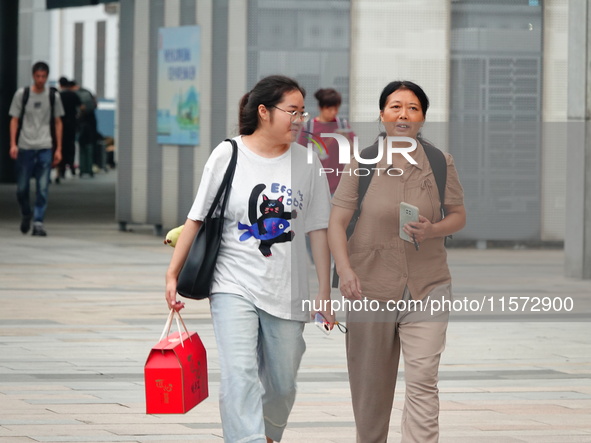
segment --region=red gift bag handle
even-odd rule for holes
[[[162,341],[164,337],[167,337],[170,333],[173,318],[176,318],[177,328],[178,329],[182,347],[184,347],[184,340],[182,336],[182,332],[180,324],[181,323],[190,340],[190,334],[181,315],[177,310],[171,309],[169,314],[163,331],[160,337],[159,341]],[[175,317],[175,313],[178,315]]]

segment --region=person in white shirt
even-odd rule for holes
[[[260,80],[240,102],[240,136],[234,138],[238,146],[238,158],[225,215],[224,229],[210,297],[210,306],[219,354],[221,372],[220,407],[225,442],[265,442],[280,441],[296,396],[296,376],[305,348],[303,329],[311,314],[305,307],[309,307],[308,262],[305,241],[306,234],[310,238],[319,287],[313,306],[328,307],[320,311],[333,327],[334,316],[330,308],[330,256],[327,239],[327,229],[330,210],[330,195],[326,176],[319,174],[321,163],[315,153],[309,159],[307,149],[294,142],[308,116],[304,109],[305,90],[292,79],[282,76],[270,76]],[[205,166],[197,195],[177,244],[166,275],[166,298],[170,308],[181,310],[185,304],[177,300],[177,278],[196,234],[211,205],[231,158],[232,144],[223,141],[213,151]]]

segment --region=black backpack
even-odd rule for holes
[[[56,143],[55,122],[54,112],[55,98],[57,91],[57,89],[53,87],[50,87],[50,129],[53,146],[54,150],[57,145]],[[25,107],[28,101],[30,94],[30,88],[28,86],[24,88],[21,106],[21,109],[18,121],[18,126],[17,130],[16,139],[17,145],[22,128],[24,117],[25,111]]]
[[[447,178],[447,163],[443,152],[424,140],[420,140],[433,172],[440,199],[440,209],[442,217],[445,217],[445,211],[443,206],[445,195],[445,190]],[[346,230],[348,240],[353,233],[361,212],[362,203],[371,181],[377,163],[364,166],[369,170],[369,174],[364,176],[359,176],[358,196],[357,207]],[[360,154],[361,158],[368,159],[375,159],[378,154],[378,141],[375,144],[362,150]],[[338,288],[339,279],[335,266],[333,272],[333,276],[332,287]]]

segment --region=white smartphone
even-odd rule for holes
[[[403,228],[406,223],[419,221],[419,209],[415,206],[409,204],[405,202],[400,202],[400,219],[399,234],[400,238],[404,240],[412,243],[414,242],[412,238],[404,232]]]
[[[326,320],[322,314],[318,313],[316,313],[314,320],[315,325],[325,334],[330,336],[331,328],[330,330],[330,325]]]

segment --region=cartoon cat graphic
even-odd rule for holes
[[[261,215],[258,217],[257,204],[258,198],[267,185],[259,184],[253,188],[249,201],[249,220],[252,225],[247,225],[239,222],[237,227],[241,230],[247,230],[238,238],[241,242],[253,237],[260,241],[259,245],[259,249],[263,256],[268,257],[272,256],[271,246],[276,243],[279,243],[291,241],[295,234],[293,231],[285,232],[290,226],[289,220],[297,217],[297,211],[286,212],[283,202],[285,196],[281,196],[277,199],[271,199],[263,194],[263,200],[259,207]]]

